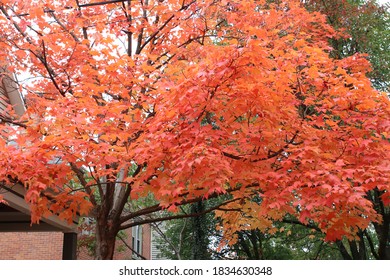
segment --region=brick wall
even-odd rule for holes
[[[61,232],[0,232],[0,260],[62,260],[63,233]],[[143,242],[142,246],[143,256],[147,259],[151,259],[151,227],[148,225],[143,225]],[[126,260],[132,258],[132,252],[125,246],[121,240],[117,240],[116,245],[116,250],[114,256],[114,260]],[[78,251],[77,258],[81,260],[89,260],[94,258],[89,256],[85,248]],[[130,247],[132,244],[132,233],[131,229],[127,229],[125,241]]]
[[[151,258],[151,229],[150,225],[146,225],[148,224],[142,226],[142,232],[143,230],[142,239],[142,254],[146,259],[150,260]],[[132,252],[125,246],[121,240],[117,240],[116,245],[116,251],[114,255],[114,260],[122,260],[131,259],[132,257]],[[125,241],[127,245],[132,246],[132,228],[125,230],[125,237],[126,235]]]
[[[62,259],[63,233],[59,232],[2,232],[0,235],[0,260],[58,260]]]
[[[132,258],[132,252],[124,245],[123,241],[119,240],[116,240],[116,246],[114,256],[114,260],[128,260]],[[130,229],[126,229],[128,230],[124,230],[125,234],[125,238],[124,239],[126,243],[128,246],[132,246],[132,230]]]
[[[151,245],[152,240],[151,231],[151,226],[147,224],[145,225],[143,225],[143,233],[144,231],[143,238],[143,255],[146,259],[150,260],[151,258]]]

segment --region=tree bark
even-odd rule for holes
[[[208,251],[208,242],[207,238],[208,238],[206,230],[205,231],[206,218],[203,214],[202,216],[197,216],[192,218],[193,232],[193,241],[192,254],[194,260],[198,260],[211,259]],[[200,213],[204,212],[205,208],[202,201],[196,203],[191,206],[191,213]]]
[[[342,256],[344,260],[351,260],[353,259],[350,254],[349,254],[342,241],[340,240],[339,239],[336,243],[336,244],[339,249]]]
[[[389,238],[390,232],[390,215],[383,215],[383,223],[379,225],[375,225],[375,228],[378,236],[379,242],[378,255],[380,260],[389,260],[390,258],[390,242]]]
[[[382,224],[377,223],[373,223],[374,225],[375,231],[378,237],[379,244],[378,253],[378,259],[383,260],[390,260],[390,209],[384,205],[380,197],[384,193],[375,188],[370,194],[370,200],[374,203],[374,207],[377,212],[382,215]]]
[[[112,219],[109,215],[110,211],[106,204],[100,205],[100,211],[97,211],[96,224],[95,235],[96,233],[96,243],[95,258],[99,260],[112,260],[114,256],[115,248],[116,237],[119,231],[119,222]]]

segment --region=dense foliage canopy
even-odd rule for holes
[[[23,117],[1,131],[0,150],[0,180],[6,184],[22,183],[26,188],[26,199],[32,206],[32,218],[35,223],[41,216],[54,214],[68,220],[77,213],[93,215],[97,220],[97,240],[102,243],[98,256],[107,259],[113,254],[106,242],[113,239],[119,230],[137,224],[131,220],[164,209],[175,212],[178,206],[226,194],[230,198],[214,209],[223,221],[221,228],[230,244],[237,240],[236,230],[258,230],[270,233],[275,231],[273,223],[288,215],[305,224],[317,224],[329,240],[354,237],[359,228],[366,228],[371,221],[380,222],[381,218],[366,194],[377,189],[382,205],[389,205],[389,101],[386,95],[373,89],[365,73],[371,68],[364,55],[357,54],[341,59],[331,57],[328,39],[339,36],[326,22],[326,17],[317,12],[308,12],[299,1],[258,1],[166,0],[114,1],[110,4],[95,4],[99,1],[17,1],[0,0],[0,52],[17,75],[26,72],[35,79],[21,85],[29,107]],[[158,203],[139,209],[130,209],[127,202],[151,195]],[[2,118],[3,122],[11,122],[9,118]],[[8,144],[11,138],[15,145]]]

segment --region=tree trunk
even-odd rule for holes
[[[384,260],[389,260],[390,258],[390,237],[389,239],[390,231],[390,215],[386,214],[384,215],[383,216],[383,221],[381,225],[376,224],[375,227],[378,236],[379,242],[379,246],[378,251],[379,259]]]
[[[244,252],[245,253],[248,260],[254,260],[256,259],[252,253],[252,252],[248,243],[249,243],[248,233],[245,231],[240,231],[238,232],[239,240],[239,244],[238,242],[239,247],[241,247]]]
[[[383,192],[376,189],[369,194],[371,194],[370,199],[374,203],[374,207],[377,212],[382,215],[382,224],[374,223],[375,231],[378,237],[379,244],[378,253],[378,259],[383,260],[390,260],[390,209],[384,205],[380,197],[383,195]]]
[[[98,217],[96,223],[96,240],[95,259],[102,260],[112,260],[114,256],[116,237],[118,232],[119,231],[112,227],[113,223],[109,221],[103,217]]]
[[[210,259],[210,255],[208,251],[208,236],[205,227],[207,223],[206,219],[208,219],[203,215],[192,218],[193,233],[193,237],[192,256],[193,260],[201,260]],[[192,204],[191,211],[193,213],[202,213],[205,209],[202,201]]]
[[[336,243],[336,244],[339,249],[342,256],[344,260],[351,260],[353,259],[351,255],[348,252],[345,246],[341,240],[338,240]]]

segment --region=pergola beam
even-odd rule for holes
[[[16,185],[11,188],[3,187],[6,191],[2,193],[3,198],[8,204],[12,208],[30,217],[31,213],[30,206],[23,198],[24,187]],[[42,221],[51,226],[57,229],[57,231],[61,231],[65,233],[68,232],[77,232],[77,223],[68,224],[67,222],[60,219],[56,216],[42,217]]]

